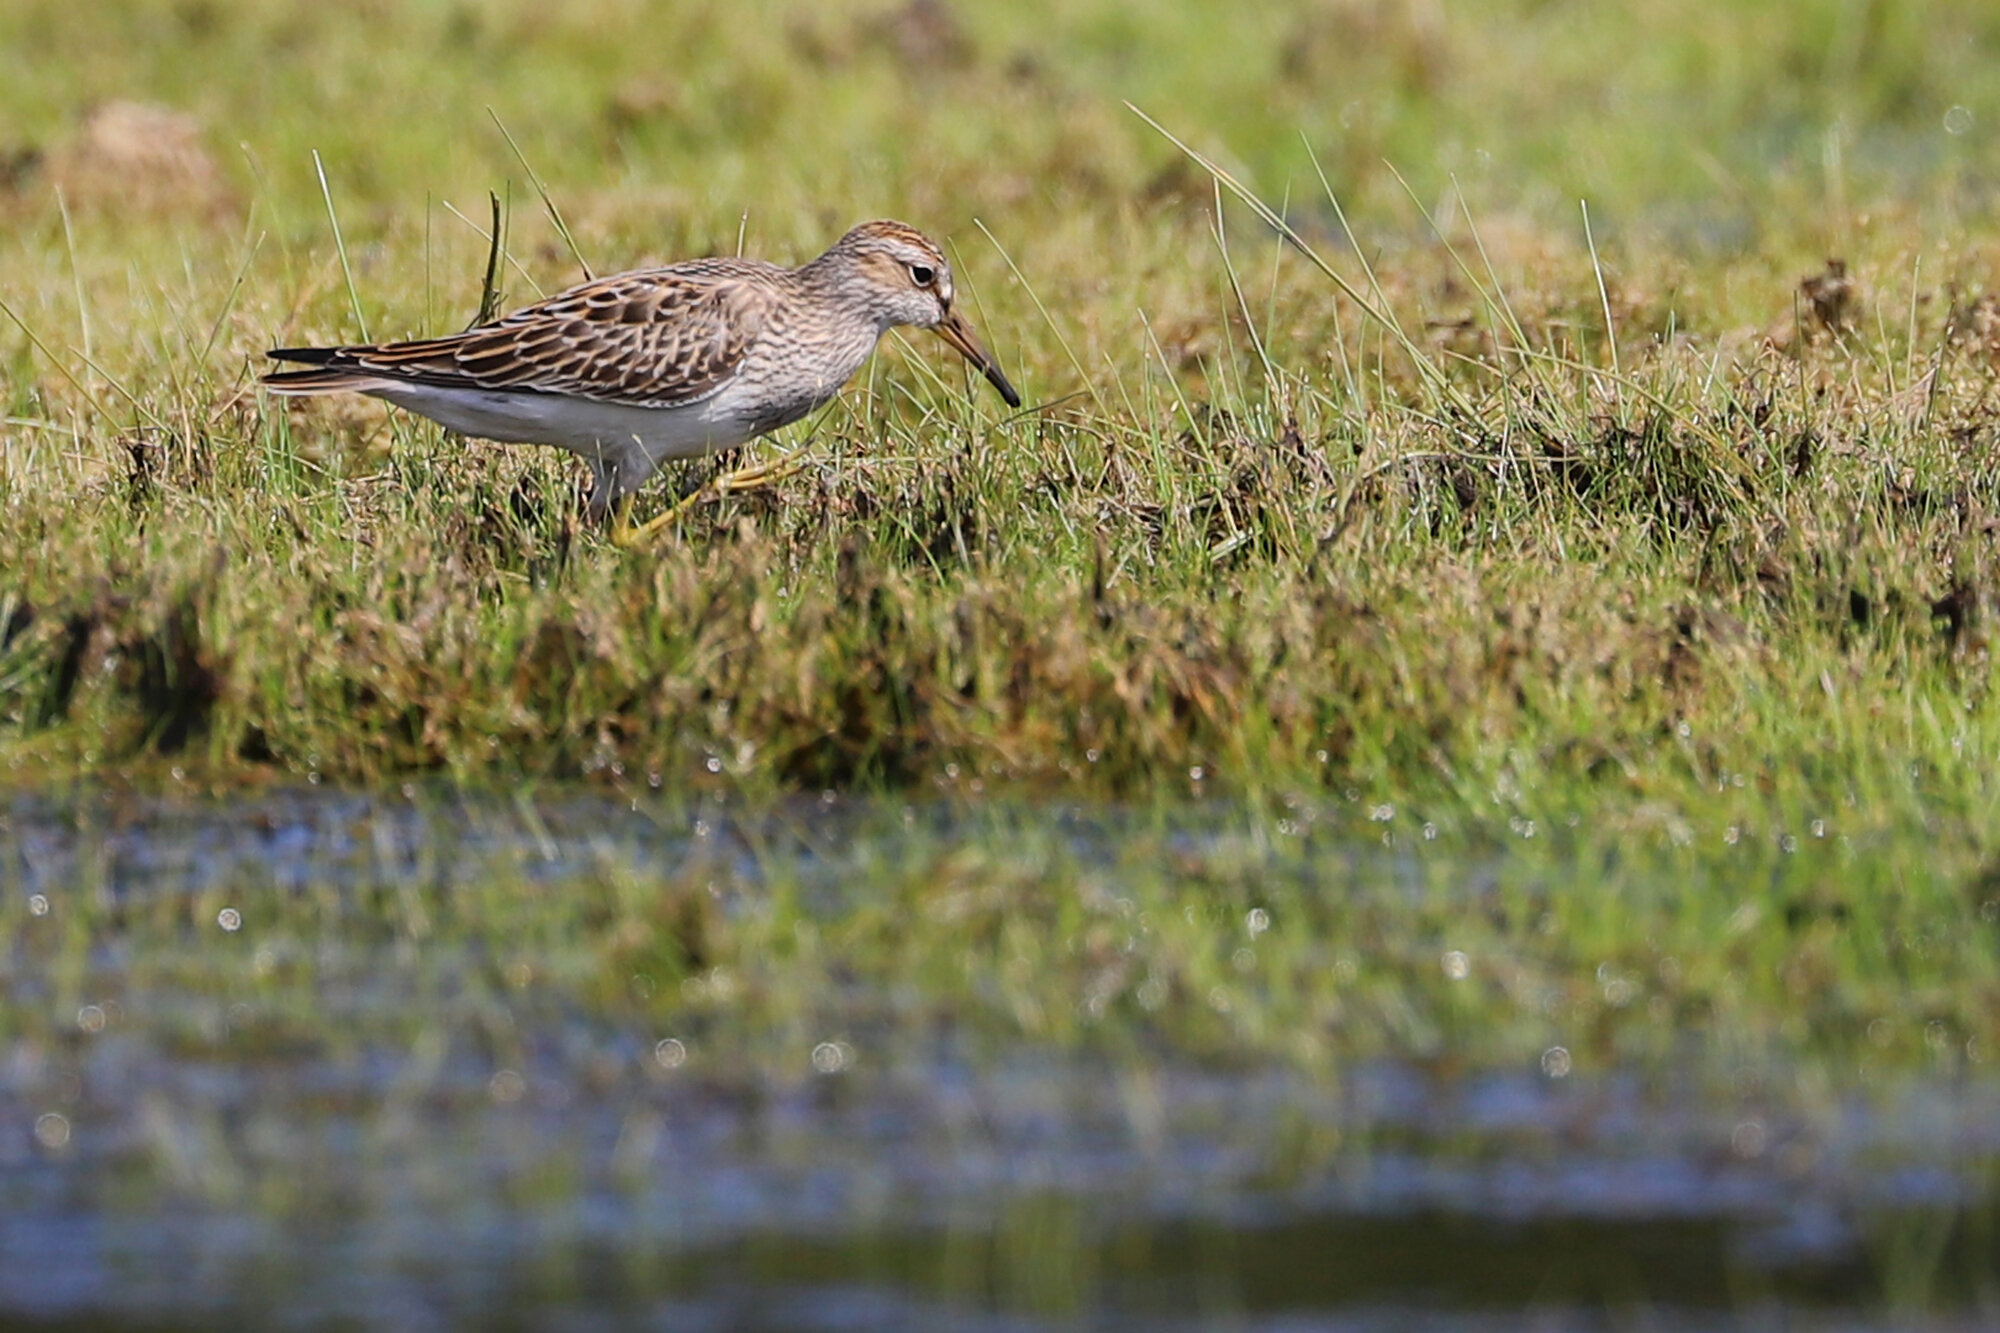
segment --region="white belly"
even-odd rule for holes
[[[640,488],[666,461],[697,456],[745,443],[760,432],[750,423],[728,412],[727,394],[682,407],[648,408],[613,404],[578,397],[402,384],[378,383],[361,390],[429,418],[460,434],[501,442],[551,445],[574,453],[590,466],[594,478],[588,510],[600,518],[622,497]]]
[[[366,392],[432,419],[461,434],[502,442],[548,444],[568,450],[593,463],[643,463],[646,476],[667,460],[690,457],[742,444],[755,432],[745,423],[716,412],[713,400],[675,408],[643,408],[548,394],[500,392],[417,385],[379,385]]]

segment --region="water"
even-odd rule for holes
[[[628,875],[716,865],[747,899],[775,854],[839,899],[837,847],[869,813],[812,804],[752,824],[719,812],[665,815],[580,795],[535,803],[378,799],[306,790],[217,806],[158,801],[14,802],[0,828],[0,878],[14,931],[0,1051],[0,1326],[11,1328],[786,1329],[1974,1329],[2000,1312],[2000,1081],[1912,1079],[1800,1100],[1691,1062],[1564,1078],[1380,1057],[1312,1077],[1267,1061],[1215,1061],[1134,1049],[1113,1057],[969,1041],[949,1024],[856,1050],[831,1041],[794,1069],[739,1060],[691,1027],[673,1044],[570,985],[542,1003],[497,1010],[471,981],[499,963],[478,935],[441,940],[426,969],[409,967],[394,932],[329,931],[307,1014],[282,1022],[284,960],[208,988],[132,984],[177,939],[177,904],[228,899],[254,918],[258,895],[371,895],[410,878],[469,894],[502,863],[556,894],[610,858]],[[23,902],[83,891],[120,925],[65,962],[30,966]],[[1064,827],[1086,857],[1109,863],[1129,826],[1071,813]],[[35,1013],[116,992],[147,1008],[76,1004],[77,1024],[36,1025]],[[952,838],[952,815],[918,814],[929,837]],[[1186,840],[1228,836],[1190,817]]]

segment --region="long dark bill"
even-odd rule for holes
[[[934,332],[964,356],[999,392],[1010,408],[1019,408],[1022,403],[1020,396],[984,347],[968,322],[955,311],[949,311],[934,328]]]

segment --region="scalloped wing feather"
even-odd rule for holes
[[[768,319],[778,294],[744,263],[710,262],[626,273],[588,282],[459,335],[402,343],[342,348],[325,355],[321,373],[342,372],[434,386],[567,395],[632,406],[668,409],[697,402],[718,392],[731,378]]]

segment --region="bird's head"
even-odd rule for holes
[[[931,330],[963,355],[996,388],[1009,406],[1019,408],[1022,400],[967,321],[953,307],[954,289],[950,264],[934,241],[905,224],[887,220],[862,223],[848,232],[820,262],[834,261],[845,276],[861,285],[882,330],[905,325]]]

